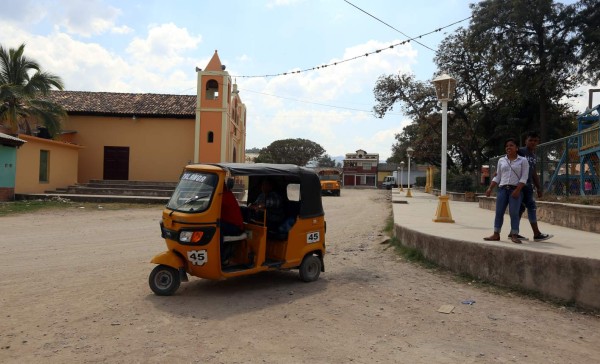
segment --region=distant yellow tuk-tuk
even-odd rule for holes
[[[324,270],[325,240],[326,225],[322,206],[320,181],[316,173],[309,169],[293,165],[225,163],[190,165],[186,166],[178,185],[164,210],[160,225],[162,237],[166,240],[167,251],[155,256],[150,262],[157,264],[149,276],[149,286],[156,295],[172,295],[179,287],[181,282],[188,282],[188,275],[215,280],[247,275],[269,270],[299,269],[300,278],[306,282],[316,281]],[[244,216],[244,232],[237,236],[223,236],[221,230],[221,201],[225,188],[236,178],[241,181],[241,176],[247,176],[247,199],[239,204]],[[260,193],[261,182],[267,178],[282,198],[286,226],[274,227],[268,223],[269,209],[258,211],[248,209],[246,201],[254,201]],[[228,260],[223,259],[224,250],[227,250]]]

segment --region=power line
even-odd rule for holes
[[[411,37],[399,30],[380,19],[357,6],[346,0],[343,0],[347,3],[360,11],[373,18],[401,34],[408,38],[412,38]],[[424,44],[420,42],[415,40],[416,43],[434,52],[435,52],[435,50]]]
[[[195,86],[193,87],[191,87],[177,92],[176,94],[180,94],[186,91],[192,90],[193,89],[197,89],[197,87]]]
[[[239,91],[241,91],[253,93],[287,100],[308,104],[311,104],[321,106],[338,109],[342,109],[352,111],[368,113],[372,113],[372,110],[365,110],[353,108],[334,105],[327,104],[304,100],[288,97],[271,94],[258,91],[251,90],[243,88],[238,88]],[[398,115],[402,116],[404,114],[396,113],[387,113],[390,115]],[[225,84],[218,82],[222,87]],[[189,88],[183,91],[189,90],[194,88]]]
[[[450,24],[420,35],[389,46],[385,48],[383,48],[357,56],[346,59],[328,64],[313,67],[296,71],[284,72],[275,74],[253,75],[236,75],[231,77],[250,78],[261,78],[281,76],[285,76],[295,74],[304,73],[309,71],[313,71],[332,66],[336,66],[340,64],[358,59],[364,57],[368,57],[369,55],[376,54],[389,49],[393,49],[394,47],[406,44],[412,41],[434,33],[439,32],[444,29],[455,25],[472,18],[472,16],[468,17],[460,20]]]
[[[277,98],[279,98],[299,102],[303,103],[316,105],[328,107],[353,111],[369,113],[373,112],[370,110],[364,110],[346,107],[326,104],[309,101],[276,95],[266,93],[247,89],[238,89],[241,91],[259,94]],[[389,113],[391,115],[403,115],[401,114]]]

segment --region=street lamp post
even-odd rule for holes
[[[411,188],[410,171],[411,173],[411,158],[413,154],[414,150],[413,148],[409,147],[408,147],[406,151],[406,152],[408,159],[408,173],[407,190],[406,197],[412,197]]]
[[[400,190],[399,191],[403,192],[403,170],[405,163],[406,162],[402,161],[400,163],[400,182],[399,186]]]
[[[428,165],[426,172],[426,180],[425,189],[425,193],[429,193],[431,192],[430,183],[430,168]]]
[[[451,214],[448,197],[446,191],[447,165],[447,102],[453,98],[456,85],[456,80],[447,74],[443,73],[432,81],[435,87],[436,95],[438,99],[442,102],[442,136],[441,159],[441,188],[436,215],[435,222],[446,222],[453,223],[454,221]]]

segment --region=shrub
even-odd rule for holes
[[[448,191],[461,193],[466,192],[471,192],[475,190],[474,183],[474,179],[473,175],[469,174],[465,174],[455,173],[448,171],[447,180],[447,184],[446,186]],[[434,176],[434,188],[440,188],[441,184],[441,176],[438,171]]]

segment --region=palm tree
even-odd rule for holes
[[[33,122],[46,127],[50,135],[53,136],[60,131],[62,119],[66,118],[66,113],[61,106],[44,99],[53,87],[63,90],[63,81],[57,76],[47,72],[42,72],[37,62],[23,55],[25,44],[21,44],[17,49],[10,48],[8,51],[0,45],[0,125],[4,125],[15,133],[23,129],[27,134],[31,134],[31,127]]]

